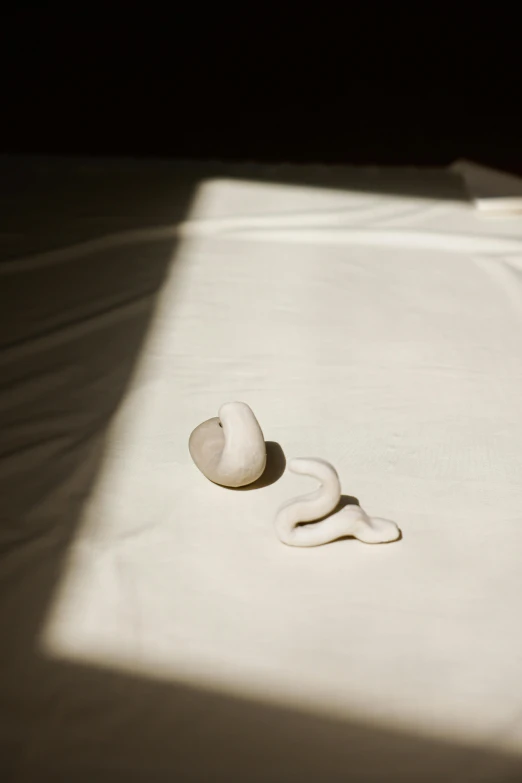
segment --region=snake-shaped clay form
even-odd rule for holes
[[[328,543],[347,536],[352,536],[366,543],[383,543],[395,541],[401,537],[400,530],[394,522],[385,519],[369,517],[359,505],[347,505],[336,511],[341,499],[341,486],[337,472],[327,461],[317,458],[296,458],[289,462],[288,467],[292,472],[309,476],[318,479],[322,485],[315,491],[287,501],[278,510],[275,521],[276,533],[282,542],[291,546],[316,546]]]
[[[212,482],[228,487],[239,487],[254,483],[263,473],[266,466],[266,446],[261,428],[251,408],[244,402],[230,402],[222,405],[218,412],[218,416],[205,421],[192,431],[189,441],[189,451],[194,462],[201,472]]]

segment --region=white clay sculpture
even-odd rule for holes
[[[394,541],[400,538],[400,530],[394,522],[385,519],[369,517],[359,505],[346,505],[337,510],[341,500],[341,486],[337,472],[327,461],[317,458],[297,458],[290,461],[288,467],[292,472],[309,476],[318,479],[321,485],[316,491],[290,500],[283,504],[277,513],[275,521],[276,532],[282,542],[291,546],[316,546],[328,543],[347,536],[352,536],[366,543],[385,543]]]
[[[253,412],[247,404],[242,402],[230,402],[222,405],[216,417],[207,420],[194,429],[189,440],[189,451],[194,462],[201,472],[212,482],[228,487],[241,487],[253,483],[263,474],[266,466],[266,448],[263,433]]]

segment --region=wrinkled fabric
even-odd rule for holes
[[[86,780],[371,780],[413,780],[508,781],[522,772],[522,634],[518,610],[522,588],[522,222],[513,216],[489,221],[475,210],[455,173],[148,163],[4,161],[0,280],[1,582],[0,724],[7,779],[37,781]],[[279,444],[287,458],[317,456],[335,465],[345,494],[356,497],[369,514],[396,520],[403,538],[394,544],[372,547],[351,539],[304,551],[281,545],[272,526],[279,504],[314,487],[313,481],[288,473],[261,488],[234,492],[208,482],[191,462],[187,444],[192,429],[234,399],[251,405],[268,440]]]

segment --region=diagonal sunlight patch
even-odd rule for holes
[[[113,422],[104,462],[40,640],[45,654],[216,689],[346,718],[355,717],[426,734],[520,750],[518,687],[522,642],[517,616],[522,573],[512,552],[522,549],[522,490],[512,459],[522,445],[519,340],[513,337],[503,296],[461,247],[352,246],[347,231],[405,230],[433,236],[444,230],[494,242],[467,203],[216,179],[202,184],[169,277],[165,281],[141,360],[128,393]],[[273,532],[273,517],[280,502],[313,487],[292,474],[261,490],[235,493],[207,482],[191,462],[187,446],[190,431],[228,400],[243,400],[252,406],[268,439],[280,442],[287,457],[317,455],[331,461],[339,471],[345,492],[356,495],[370,513],[398,520],[405,538],[395,545],[372,547],[348,540],[314,550],[294,550],[281,545]],[[269,244],[236,233],[246,226],[271,235]],[[315,243],[299,242],[299,232],[314,227]],[[277,230],[294,230],[294,242],[278,242]],[[344,229],[344,241],[319,242]],[[500,542],[495,527],[502,522],[506,534]]]

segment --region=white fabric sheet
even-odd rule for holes
[[[1,269],[3,335],[1,408],[5,418],[3,451],[2,616],[7,642],[2,673],[5,757],[14,780],[285,780],[515,780],[522,770],[522,553],[522,222],[514,217],[487,221],[467,202],[455,173],[397,172],[148,164],[27,162],[15,170],[5,161],[6,198],[17,216],[2,235],[5,259]],[[403,531],[402,541],[376,548],[348,539],[308,551],[284,547],[274,535],[273,517],[280,502],[314,488],[313,482],[288,473],[259,490],[231,491],[207,482],[191,462],[186,442],[193,427],[236,398],[252,406],[268,440],[279,443],[286,456],[321,456],[338,468],[344,492],[357,497],[369,514],[395,519]]]

